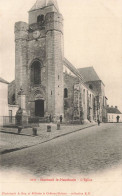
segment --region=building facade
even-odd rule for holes
[[[3,121],[5,116],[8,116],[8,85],[9,83],[2,78],[0,78],[0,93],[1,91],[0,96],[0,126],[4,125],[3,124]]]
[[[71,120],[82,121],[97,121],[98,117],[102,121],[106,121],[107,117],[106,108],[106,100],[104,86],[103,82],[99,78],[96,73],[92,66],[91,68],[85,68],[77,69],[64,57],[63,24],[63,18],[59,10],[56,0],[37,0],[33,7],[29,10],[29,23],[21,22],[16,22],[15,27],[15,80],[9,86],[9,101],[13,106],[13,101],[17,106],[19,103],[19,92],[23,90],[25,97],[25,108],[27,112],[28,116],[37,117],[43,118],[50,114],[54,119],[58,119],[61,114],[66,121]],[[89,77],[92,75],[92,78]]]
[[[63,115],[63,20],[62,16],[59,12],[56,2],[50,1],[37,1],[29,12],[29,24],[22,22],[17,22],[15,25],[15,63],[16,61],[15,70],[15,94],[16,104],[18,104],[18,92],[22,88],[26,96],[26,109],[31,116],[37,116],[44,117],[48,112],[54,116]]]
[[[110,108],[108,104],[107,109],[107,122],[114,123],[119,122],[117,123],[122,122],[122,114],[119,110],[117,106],[113,107],[112,105]]]

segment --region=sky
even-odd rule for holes
[[[105,90],[109,105],[118,106],[122,113],[122,0],[57,0],[59,7],[64,19],[64,52],[65,56],[76,68],[93,66],[102,81],[105,85]],[[0,76],[9,82],[15,79],[15,55],[14,32],[14,26],[15,22],[20,21],[28,22],[28,13],[29,9],[33,6],[36,0],[0,0]]]

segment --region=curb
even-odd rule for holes
[[[60,135],[55,136],[47,140],[41,142],[37,144],[30,145],[21,147],[20,148],[6,149],[0,152],[0,155],[6,154],[17,151],[22,150],[24,149],[33,147],[41,144],[46,143],[53,140],[58,138],[61,137],[66,136],[64,135],[69,135],[69,134],[77,132],[85,129],[90,128],[94,126],[96,126],[96,124],[86,127],[80,128],[76,130],[66,133],[64,133]]]

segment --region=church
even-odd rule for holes
[[[64,44],[63,21],[63,17],[59,10],[58,5],[56,0],[37,0],[33,7],[28,11],[29,16],[28,23],[20,21],[15,23],[15,30],[14,28],[15,36],[15,80],[9,84],[9,104],[14,105],[19,105],[19,96],[21,91],[25,99],[25,108],[26,112],[29,117],[37,117],[44,118],[50,114],[56,122],[62,114],[64,121],[85,121],[90,122],[95,121],[99,118],[100,120],[105,122],[107,118],[106,107],[107,103],[107,99],[105,95],[105,86],[104,84],[95,71],[93,67],[80,68],[78,69],[70,62],[64,57]]]

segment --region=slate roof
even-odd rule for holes
[[[9,82],[8,82],[2,78],[0,76],[0,82],[3,83],[9,84]]]
[[[121,114],[121,112],[117,109],[119,108],[110,107],[108,108],[107,109],[107,113],[108,113]]]
[[[38,9],[45,8],[43,7],[54,5],[57,10],[59,11],[58,4],[57,5],[57,0],[37,0],[35,4],[34,5],[30,10],[31,11]]]
[[[86,67],[84,68],[79,68],[78,70],[86,82],[91,81],[96,81],[101,80],[97,74],[93,67]]]

